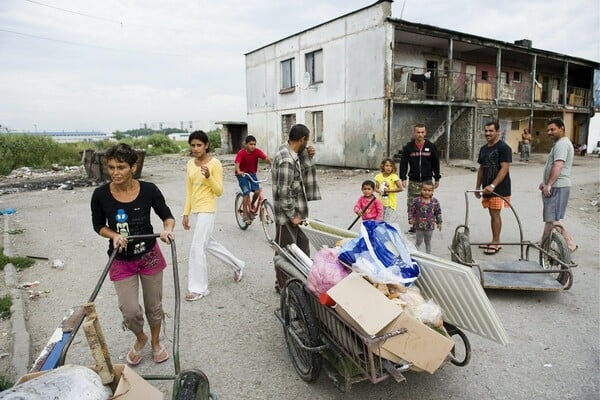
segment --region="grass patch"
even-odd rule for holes
[[[35,261],[29,258],[25,257],[9,257],[5,255],[2,248],[0,248],[0,270],[3,270],[5,266],[9,263],[13,264],[14,267],[18,270],[22,270],[30,267],[35,264]]]
[[[11,235],[21,234],[25,232],[24,229],[16,229],[12,230],[10,230],[7,232],[10,236]]]
[[[11,313],[10,309],[12,305],[12,299],[10,295],[4,295],[6,296],[0,298],[0,318],[2,319],[6,319],[10,317]]]
[[[6,378],[2,376],[0,376],[0,391],[3,391],[13,387],[13,383],[11,382]]]

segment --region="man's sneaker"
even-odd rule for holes
[[[233,279],[236,283],[241,281],[243,276],[243,268],[240,269],[234,272],[234,274]]]
[[[411,227],[407,232],[407,233],[412,234],[416,233],[416,231],[414,227]]]

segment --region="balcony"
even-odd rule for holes
[[[430,71],[424,72],[422,68],[417,68],[408,66],[399,65],[395,66],[394,98],[398,100],[427,100],[462,103],[483,102],[493,102],[495,99],[521,103],[530,103],[531,93],[530,82],[514,82],[500,85],[500,96],[496,96],[496,80],[491,78],[483,81],[479,75],[454,72],[450,73],[442,71]],[[447,84],[451,84],[450,88],[447,92]]]

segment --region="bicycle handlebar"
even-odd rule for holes
[[[241,175],[246,177],[250,180],[255,183],[262,183],[268,181],[268,177],[264,179],[259,179],[257,180],[253,179],[251,175],[247,173],[242,173]]]

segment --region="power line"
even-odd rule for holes
[[[126,52],[134,52],[138,53],[160,55],[176,57],[184,57],[181,54],[167,53],[148,51],[133,49],[122,49],[90,44],[58,39],[50,38],[16,31],[0,28],[0,32],[4,32],[36,39],[43,40],[72,45],[85,47],[96,48],[113,51]]]
[[[30,0],[25,0],[25,1],[38,5],[58,10],[69,13],[94,19],[101,20],[109,22],[119,24],[122,28],[123,26],[123,22],[121,21],[111,19],[103,17],[96,16],[80,12],[70,10],[59,7],[46,4],[38,1]]]

